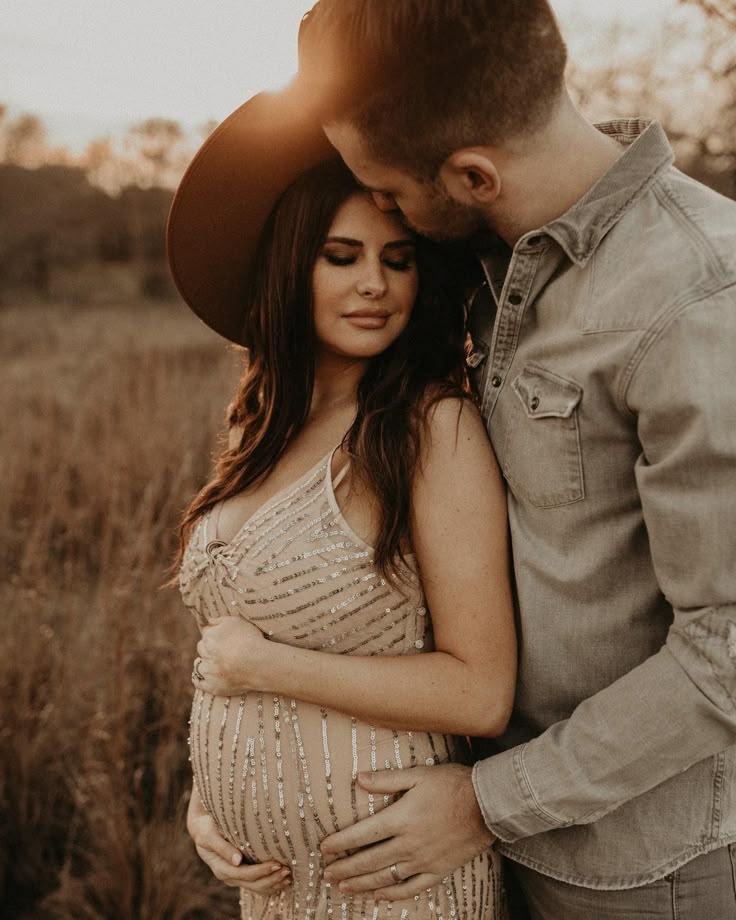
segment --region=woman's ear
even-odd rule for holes
[[[439,175],[451,197],[460,203],[476,207],[486,208],[495,202],[501,192],[501,178],[488,148],[463,148],[450,155],[441,167]]]

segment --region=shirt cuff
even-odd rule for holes
[[[524,763],[524,753],[528,745],[524,744],[475,763],[472,772],[472,779],[476,797],[486,824],[491,832],[505,843],[512,843],[522,838],[565,825],[542,808],[535,797]]]

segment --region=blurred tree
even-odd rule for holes
[[[175,293],[167,272],[165,256],[165,224],[172,197],[171,190],[158,188],[142,189],[131,185],[113,197],[91,184],[83,168],[49,164],[33,170],[10,164],[0,164],[0,303],[23,291],[42,296],[58,296],[60,283],[67,284],[66,279],[76,279],[75,298],[93,300],[112,296],[108,281],[113,276],[135,293],[158,298],[172,297]]]
[[[0,288],[28,287],[41,294],[47,293],[53,264],[71,265],[89,257],[94,249],[94,225],[90,218],[90,208],[105,195],[90,188],[82,169],[61,166],[45,166],[30,170],[15,164],[0,165]]]
[[[127,179],[126,170],[109,137],[103,137],[91,141],[87,146],[82,158],[82,164],[91,183],[111,193],[116,192]]]
[[[47,159],[48,148],[45,127],[39,118],[34,115],[23,113],[11,120],[3,119],[4,155],[4,161],[28,168],[35,168],[41,166]]]
[[[5,157],[5,148],[4,125],[8,110],[6,105],[0,102],[0,162],[3,162]]]
[[[184,165],[190,154],[186,142],[186,136],[179,122],[161,118],[152,118],[134,125],[126,137],[125,145],[132,156],[130,167],[135,184],[144,187],[173,185],[183,170]]]
[[[588,56],[584,55],[571,64],[570,77],[579,105],[593,119],[642,115],[656,118],[663,124],[673,145],[681,168],[725,194],[736,197],[736,18],[731,18],[735,0],[680,0],[680,8],[642,45],[641,37],[620,26],[613,27],[600,37]]]
[[[699,7],[707,16],[719,18],[731,27],[736,28],[736,2],[733,0],[679,0],[681,5]]]
[[[43,124],[37,117],[23,113],[9,118],[7,108],[0,104],[0,302],[23,291],[46,297],[59,297],[59,290],[74,288],[73,298],[91,300],[114,296],[110,284],[143,296],[165,298],[174,295],[165,260],[165,224],[173,193],[161,184],[175,181],[180,157],[187,156],[184,133],[176,122],[153,120],[136,127],[136,144],[128,154],[106,137],[92,142],[74,164],[68,151],[49,149]]]
[[[725,181],[720,190],[736,198],[736,0],[679,0],[682,7],[698,10],[705,20],[703,36],[704,49],[701,61],[702,71],[709,83],[707,98],[711,99],[710,114],[707,123],[697,135],[689,137],[691,171],[705,181],[709,181],[709,175],[715,173]],[[705,166],[705,175],[697,175],[698,169]]]

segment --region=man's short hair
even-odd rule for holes
[[[474,145],[499,145],[541,127],[557,106],[564,84],[566,47],[548,0],[320,0],[304,20],[300,41],[300,74],[316,94],[318,114],[323,121],[347,120],[356,127],[375,157],[425,180],[433,180],[452,151]]]

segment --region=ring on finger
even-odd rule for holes
[[[194,659],[192,674],[192,680],[203,680],[204,678],[199,669],[200,664],[202,663],[202,657],[198,657]]]
[[[403,879],[399,872],[396,864],[391,864],[389,868],[393,881],[398,884],[402,882]]]

